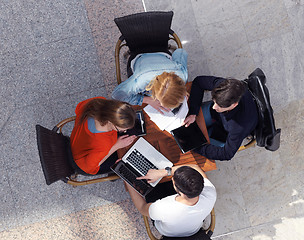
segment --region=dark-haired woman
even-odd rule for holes
[[[126,136],[117,137],[117,132],[124,131],[133,127],[135,122],[136,114],[130,104],[114,100],[109,100],[102,97],[96,97],[80,102],[75,109],[76,117],[75,124],[70,138],[73,157],[76,164],[83,172],[93,175],[108,172],[117,159],[116,151],[121,148],[128,146],[135,140],[136,136]]]

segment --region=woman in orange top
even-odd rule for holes
[[[117,139],[117,131],[126,131],[134,126],[136,115],[130,104],[114,100],[108,100],[102,97],[96,97],[80,102],[75,109],[76,117],[75,124],[70,138],[73,157],[76,164],[83,172],[93,175],[103,173],[110,171],[110,166],[114,164],[118,157],[116,151],[121,148],[128,146],[135,140],[136,136],[122,136]]]

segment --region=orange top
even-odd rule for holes
[[[88,99],[79,103],[75,109],[76,117],[75,123],[70,139],[72,152],[74,160],[80,169],[81,168],[84,172],[91,174],[96,174],[100,168],[99,163],[108,153],[117,140],[117,132],[113,130],[108,132],[97,133],[93,133],[89,131],[88,126],[88,121],[86,120],[80,123],[80,118],[83,110],[86,103],[93,99],[98,98],[106,99],[103,97],[96,97],[94,98]]]

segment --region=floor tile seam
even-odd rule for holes
[[[94,33],[97,33],[98,35],[97,31],[93,31],[95,32],[92,32],[92,40],[94,47],[94,51],[96,55],[97,59],[98,66],[97,66],[101,75],[103,75],[103,71],[102,66],[104,66],[104,62],[103,64],[102,61],[100,60],[102,60],[100,55],[99,54],[97,43],[95,42],[96,38],[96,36],[94,36]],[[105,83],[104,81],[104,85],[106,85]]]
[[[89,18],[87,6],[85,0],[80,1],[82,2],[83,7],[85,11],[85,13],[84,13],[86,21],[89,27],[91,34],[93,31],[93,30],[90,23],[90,18]]]
[[[111,33],[113,33],[112,29],[113,30],[117,30],[117,33],[114,37],[112,34],[108,35],[111,37],[106,40],[110,40],[112,46],[105,46],[108,47],[104,49],[109,50],[113,50],[113,56],[115,56],[115,49],[117,42],[122,35],[117,26],[116,25],[114,26],[106,27],[105,31],[110,29],[111,31],[108,31]],[[102,32],[98,30],[94,30],[93,32],[92,30],[92,38],[95,44],[95,41],[97,38],[98,40],[101,35],[104,36],[104,30],[102,30]],[[126,46],[122,46],[120,54],[120,58],[122,54],[123,49],[124,50],[128,50],[128,47]],[[96,49],[98,49],[97,43],[96,45]],[[125,41],[124,39],[122,43],[125,43]],[[103,38],[102,40],[104,40]],[[114,49],[113,47],[114,45]]]
[[[95,49],[94,50],[96,55],[98,59],[97,60],[99,64],[98,63],[98,67],[101,73],[102,73],[102,67],[101,59],[98,52],[98,47],[95,41],[96,37],[94,36],[95,32],[98,36],[99,32],[97,30],[93,30],[93,29],[90,18],[88,12],[89,14],[89,9],[88,9],[86,4],[84,0],[82,1],[85,9],[86,18],[88,22],[89,27],[91,31],[90,31],[92,36],[93,44]],[[113,27],[104,26],[106,27],[102,30],[105,31],[109,30],[107,29],[112,29]]]
[[[87,17],[90,29],[90,31],[93,33],[97,33],[98,35],[99,31],[102,31],[103,32],[109,29],[115,28],[117,27],[116,24],[112,26],[106,26],[108,25],[101,26],[103,27],[98,30],[94,30],[91,26],[91,22],[90,17]],[[114,20],[115,19],[112,20],[115,24]],[[87,9],[86,10],[87,12]]]
[[[278,220],[269,221],[261,224],[256,225],[252,225],[252,222],[251,222],[249,217],[246,211],[246,216],[248,216],[248,220],[250,224],[250,227],[248,228],[253,227],[259,226],[261,225],[270,223],[278,221]],[[288,176],[288,174],[292,174],[287,172],[287,168],[283,168],[281,171],[281,175],[284,176]],[[296,207],[294,206],[292,206],[292,208],[293,212],[292,217],[296,217],[297,215]],[[275,159],[272,157],[271,156],[271,160],[280,161],[280,163],[283,167],[284,165],[281,160],[279,157],[279,159]],[[238,181],[239,186],[240,186],[240,182],[238,174],[237,173]],[[243,199],[244,199],[243,194],[243,192],[241,188],[242,198]],[[290,180],[287,182],[291,184],[292,187],[292,182],[289,182],[292,180]],[[245,199],[244,202],[245,206],[247,205]],[[291,199],[292,201],[292,197],[291,195]],[[246,208],[247,210],[247,207]]]
[[[236,170],[237,181],[237,185],[238,183],[239,190],[241,193],[241,198],[243,202],[245,208],[243,210],[246,216],[248,222],[250,226],[252,226],[249,215],[248,216],[247,206],[243,193],[241,186],[241,183],[239,175],[237,171]],[[231,163],[234,165],[234,169],[236,169],[236,163],[234,162]]]
[[[38,164],[39,162],[33,160],[25,159],[27,160],[22,162],[24,163],[18,164],[18,168],[28,166],[30,164]],[[11,166],[10,166],[6,168],[8,170],[6,171],[10,171],[14,172],[14,169],[17,167]],[[37,153],[36,151],[37,157],[38,158],[39,158],[38,147],[37,148]],[[35,142],[32,144],[36,145],[37,143]],[[32,127],[35,128],[36,124]],[[41,169],[42,171],[42,168]]]
[[[251,47],[250,48],[250,43],[248,35],[248,31],[247,33],[245,25],[243,16],[240,12],[240,16],[241,18],[242,24],[245,34],[247,42],[248,47],[250,52],[250,57],[253,61],[255,63]],[[240,7],[237,7],[239,8],[239,12],[240,10],[241,12]]]
[[[14,105],[13,109],[9,115],[6,120],[2,125],[0,129],[0,135],[2,132],[8,124],[15,112],[17,111],[18,107],[16,107],[16,103],[14,103]],[[1,142],[0,145],[2,145]]]
[[[212,239],[217,239],[217,238],[231,235],[235,233],[239,233],[247,230],[251,230],[257,228],[265,226],[268,226],[270,224],[274,224],[282,222],[281,218],[271,221],[266,222],[259,224],[250,226],[250,227],[241,228],[237,230],[228,232],[212,237]]]

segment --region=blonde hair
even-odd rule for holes
[[[116,100],[112,100],[97,98],[91,100],[84,106],[84,110],[81,115],[80,122],[82,122],[88,118],[91,117],[99,121],[102,126],[110,122],[117,126],[121,128],[131,128],[135,125],[136,114],[134,110],[130,104]]]
[[[185,84],[183,80],[173,72],[167,73],[169,72],[163,72],[162,74],[155,77],[146,88],[147,91],[151,91],[152,95],[153,98],[159,100],[162,106],[169,108],[174,108],[178,106],[183,102],[184,98],[187,94],[187,92]]]

